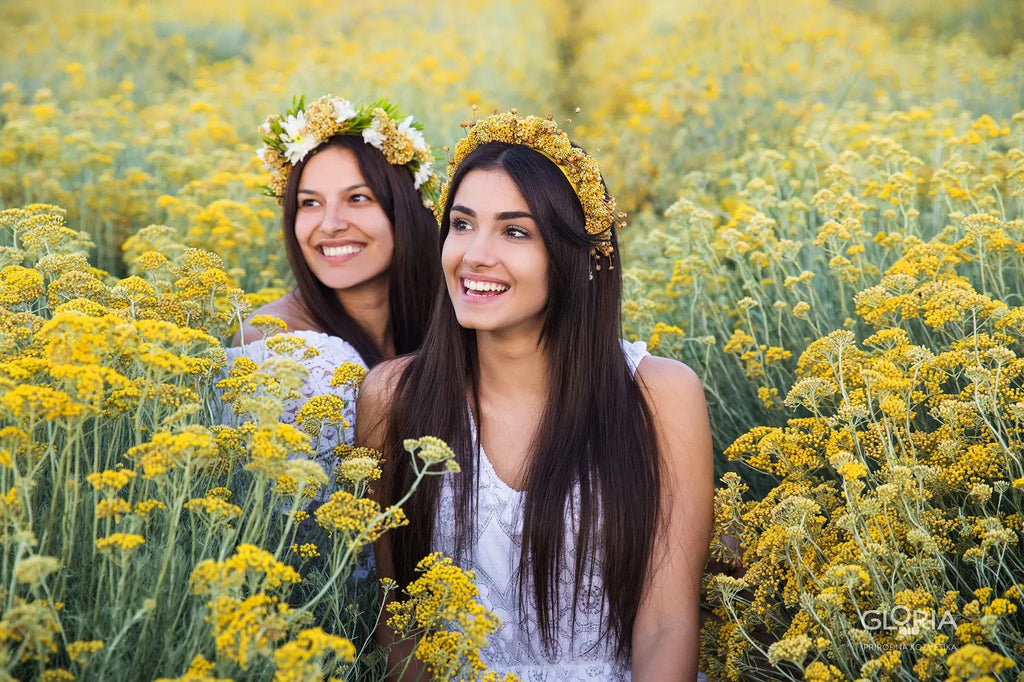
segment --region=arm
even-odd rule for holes
[[[710,428],[704,394],[699,380],[690,368],[676,361],[651,356],[642,361],[637,373],[655,423],[662,460],[662,519],[654,544],[648,578],[632,636],[632,679],[636,682],[678,680],[692,682],[697,674],[701,580],[707,557],[713,520],[714,470]]]
[[[389,423],[390,408],[397,382],[410,358],[403,358],[382,363],[369,372],[361,384],[357,399],[355,436],[356,444],[382,451]],[[388,617],[386,603],[382,603],[380,619],[375,630],[376,643],[386,650],[388,655],[387,671],[398,671],[413,655],[416,643],[410,639],[400,640],[386,623]],[[374,543],[374,555],[378,578],[394,578],[395,573],[391,552],[390,539],[386,533]],[[370,496],[382,506],[386,503],[380,492],[389,484],[394,464],[386,459],[382,463],[382,473],[380,485]],[[416,661],[412,661],[404,675],[389,674],[388,680],[406,682],[419,679],[426,679]],[[393,593],[387,597],[389,601],[395,598]]]

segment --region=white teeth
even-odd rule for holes
[[[322,247],[323,254],[328,257],[335,257],[351,255],[357,253],[363,249],[363,247],[359,245],[346,245],[348,246],[332,247],[326,246]]]
[[[509,287],[506,285],[493,282],[488,282],[465,279],[463,281],[466,288],[472,291],[480,291],[501,292],[506,291]]]

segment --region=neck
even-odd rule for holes
[[[542,346],[538,344],[536,336],[519,336],[515,338],[504,338],[488,333],[477,332],[477,343],[480,378],[480,392],[488,396],[505,396],[509,397],[524,396],[546,398],[548,390],[549,363],[547,355]]]
[[[393,333],[391,325],[388,288],[386,280],[381,286],[370,286],[337,291],[338,299],[352,318],[366,331],[385,357],[391,357],[395,354]]]

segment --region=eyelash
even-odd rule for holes
[[[514,225],[510,225],[503,228],[503,234],[514,240],[520,240],[528,238],[530,235],[528,231],[520,227]],[[461,232],[472,228],[470,224],[465,219],[457,218],[451,221],[451,229],[455,232]]]
[[[358,193],[351,196],[348,200],[358,203],[364,203],[372,201],[372,197],[363,193]],[[310,198],[300,200],[299,205],[300,208],[307,207],[316,207],[321,205],[321,203],[318,199]]]

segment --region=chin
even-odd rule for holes
[[[462,316],[456,315],[457,322],[463,329],[478,331],[492,331],[492,326],[485,323],[473,316]]]

